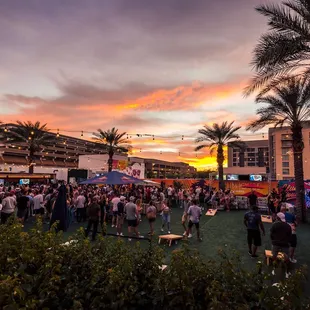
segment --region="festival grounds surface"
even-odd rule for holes
[[[195,229],[193,229],[193,238],[188,240],[188,243],[191,248],[198,249],[201,254],[207,259],[218,259],[218,249],[224,249],[226,253],[233,255],[233,251],[237,251],[241,258],[245,268],[255,268],[257,260],[264,260],[264,249],[271,249],[271,244],[269,234],[271,224],[264,223],[266,234],[262,239],[262,246],[258,251],[259,259],[254,259],[247,254],[248,250],[246,238],[246,230],[243,223],[243,217],[246,211],[239,210],[230,212],[220,211],[213,217],[203,215],[201,219],[200,225],[203,241],[199,242],[196,237]],[[302,224],[297,229],[297,233],[298,243],[296,251],[296,257],[298,261],[294,266],[308,265],[310,269],[310,247],[309,243],[310,237],[310,224]],[[181,222],[183,210],[174,208],[171,215],[171,233],[182,235],[184,231]],[[184,241],[179,241],[177,245],[173,244],[170,248],[164,241],[160,246],[165,249],[167,256],[167,263],[169,263],[169,258],[171,251],[181,247]],[[87,222],[82,223],[74,223],[70,225],[69,229],[65,234],[65,239],[70,236],[80,227],[86,227]],[[144,217],[139,226],[139,230],[142,236],[148,237],[149,227],[147,219]],[[161,218],[158,214],[155,224],[155,241],[158,241],[158,235],[167,233],[166,231],[161,233]],[[109,224],[108,227],[108,234],[112,233],[116,233],[116,229]],[[124,235],[128,235],[126,221],[123,228]],[[141,245],[147,247],[149,242],[146,240],[141,240]],[[310,284],[306,286],[306,293],[310,295]],[[32,226],[31,222],[25,225],[26,230]],[[124,241],[129,242],[125,237]],[[137,242],[136,239],[130,242]],[[309,278],[310,273],[308,269]]]

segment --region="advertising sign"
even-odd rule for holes
[[[293,205],[297,204],[296,203],[296,191],[295,182],[285,181],[280,181],[279,184],[279,189],[281,193],[284,189],[286,192],[287,202]],[[310,208],[310,182],[304,182],[305,190],[305,200],[307,208]]]

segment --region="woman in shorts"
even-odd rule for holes
[[[170,234],[170,213],[171,213],[170,209],[166,203],[163,203],[162,206],[162,210],[161,208],[162,214],[162,226],[161,230],[163,233],[165,226],[167,224],[168,234]]]
[[[146,215],[149,223],[150,228],[150,232],[148,234],[152,236],[153,234],[154,236],[154,223],[156,219],[156,214],[157,212],[156,207],[155,207],[153,202],[151,201],[150,200],[149,206],[146,211]]]

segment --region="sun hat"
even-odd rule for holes
[[[285,215],[284,213],[280,212],[278,214],[277,212],[277,216],[282,222],[286,222]]]

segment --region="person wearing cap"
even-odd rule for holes
[[[129,237],[128,241],[132,241],[130,237],[132,236],[133,232],[135,232],[136,236],[139,236],[139,231],[138,233],[137,224],[138,214],[137,205],[133,202],[135,201],[135,197],[132,196],[128,199],[130,200],[125,206],[125,211],[128,225],[128,229]]]
[[[123,236],[122,229],[124,221],[125,213],[125,197],[123,196],[121,196],[117,206],[118,210],[117,208],[118,215],[117,213],[117,235],[119,236]]]
[[[270,230],[270,236],[272,244],[272,248],[273,260],[276,261],[277,259],[278,253],[280,252],[284,254],[284,258],[286,270],[286,277],[290,276],[289,275],[288,273],[289,253],[289,248],[292,234],[292,230],[290,225],[286,223],[285,214],[281,212],[279,212],[276,216],[276,222],[274,222]],[[274,275],[274,270],[273,273]]]

